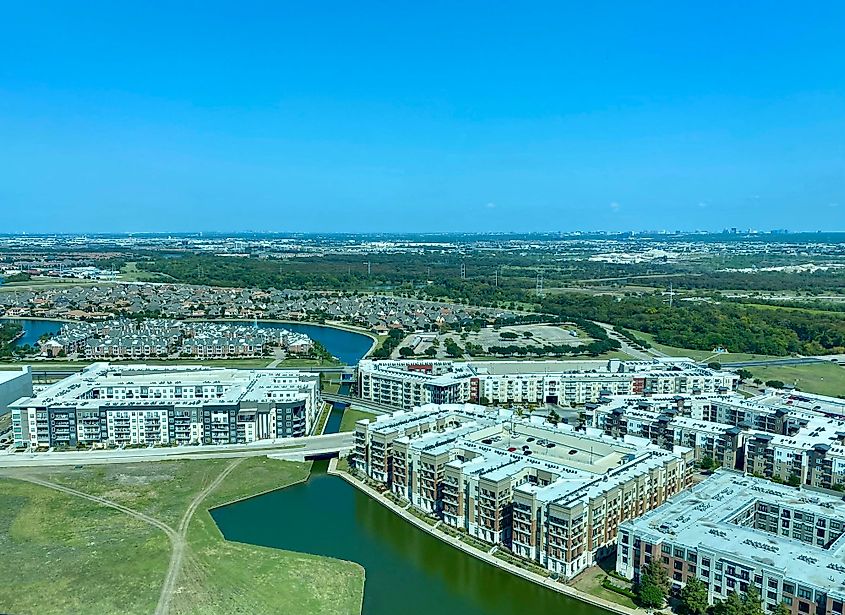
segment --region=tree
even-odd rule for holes
[[[681,612],[687,615],[706,615],[708,608],[708,591],[707,586],[697,577],[691,576],[682,589],[680,594],[681,606],[680,604]]]
[[[772,615],[791,615],[792,613],[791,609],[784,602],[780,602],[775,608]]]
[[[739,594],[735,592],[731,592],[725,600],[716,603],[713,608],[713,615],[743,615],[743,603]]]
[[[799,487],[801,484],[801,479],[797,474],[791,473],[786,481],[789,486],[795,487]]]
[[[411,347],[404,346],[399,349],[399,352],[400,356],[405,357],[413,356],[414,355],[414,351]]]
[[[637,594],[640,602],[643,606],[653,608],[659,608],[664,605],[666,596],[665,592],[658,587],[652,584],[640,584]]]
[[[746,369],[740,369],[735,373],[743,380],[748,380],[753,378],[753,373]]]
[[[702,470],[708,471],[714,469],[716,465],[712,457],[708,455],[704,455],[700,460],[699,464]]]
[[[764,615],[760,593],[754,585],[749,584],[748,588],[743,594],[741,598],[742,608],[741,615]]]
[[[722,366],[721,363],[717,362],[713,361],[715,362],[709,362],[708,365],[709,368],[715,370],[720,370]]]
[[[637,595],[641,604],[646,607],[659,608],[663,606],[669,589],[669,582],[668,575],[665,568],[656,560],[652,560],[642,568],[640,575],[640,579],[637,589]]]
[[[766,386],[772,388],[780,389],[784,388],[785,385],[783,381],[777,380],[769,380],[765,382]]]

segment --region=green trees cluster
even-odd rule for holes
[[[377,348],[372,354],[373,358],[382,359],[390,358],[392,353],[401,342],[404,336],[403,332],[398,329],[392,329],[380,347]]]
[[[571,294],[560,294],[543,298],[540,310],[566,317],[570,316],[613,323],[628,328],[653,334],[657,343],[690,349],[711,350],[716,347],[724,347],[733,352],[765,354],[780,356],[797,353],[809,355],[845,352],[845,319],[837,314],[771,309],[728,303],[694,303],[669,307],[659,295],[620,298],[605,296],[590,296]]]
[[[391,291],[402,295],[508,308],[527,307],[543,314],[515,316],[514,321],[548,320],[573,321],[596,341],[604,338],[589,321],[613,323],[627,340],[646,345],[628,330],[651,333],[659,344],[707,351],[720,346],[730,351],[783,356],[790,354],[819,355],[845,352],[845,320],[840,313],[768,308],[729,301],[709,302],[675,302],[671,308],[660,293],[622,296],[557,293],[538,298],[532,287],[538,266],[537,255],[473,254],[456,255],[433,251],[420,254],[368,254],[371,270],[369,275],[359,255],[328,255],[303,258],[277,259],[199,255],[158,257],[138,264],[144,270],[161,273],[181,282],[222,286],[327,290],[346,292]],[[703,285],[725,288],[758,286],[782,290],[800,282],[801,288],[815,289],[829,285],[845,288],[845,278],[827,275],[761,274],[708,275],[674,277],[676,287]],[[543,269],[546,284],[573,284],[589,275],[665,274],[664,270],[573,261],[570,268]],[[468,260],[466,280],[460,277],[460,263]],[[498,286],[492,272],[499,271]]]
[[[445,339],[445,349],[447,356],[454,358],[459,357],[463,355],[464,351],[455,341],[455,340],[450,337]]]
[[[5,283],[26,282],[32,279],[30,274],[23,272],[15,274],[4,277],[2,281]]]
[[[732,592],[724,599],[712,605],[708,605],[708,589],[706,584],[696,577],[690,577],[680,591],[678,611],[681,615],[764,615],[761,595],[756,586],[749,584],[746,590],[740,593]],[[644,599],[642,593],[645,582],[641,581],[638,596],[642,605],[657,608],[661,607],[667,593],[660,593],[668,584],[668,578],[664,587],[663,582],[666,572],[660,573],[661,566],[653,562],[644,568],[643,572],[646,576],[645,588],[648,593]],[[792,611],[782,602],[775,611],[775,615],[788,615]],[[650,602],[645,601],[650,598]]]
[[[670,586],[667,572],[661,563],[653,559],[641,569],[639,581],[635,587],[635,591],[639,601],[643,606],[651,608],[661,608],[664,604],[668,595]]]
[[[5,322],[0,325],[0,357],[10,357],[16,354],[22,353],[23,349],[17,347],[13,345],[13,341],[19,337],[22,331],[21,325],[9,322]]]

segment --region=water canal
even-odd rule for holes
[[[326,474],[327,462],[315,462],[308,482],[213,510],[212,515],[225,537],[230,540],[349,560],[365,566],[366,574],[363,615],[517,615],[556,613],[564,615],[606,615],[605,611],[543,588],[476,559],[419,530],[340,478]]]
[[[369,336],[349,330],[326,326],[303,323],[290,323],[264,322],[258,321],[258,327],[277,329],[281,328],[305,334],[322,344],[329,352],[343,363],[350,365],[355,365],[364,357],[374,341]],[[17,319],[8,320],[22,326],[24,330],[24,336],[17,341],[17,345],[36,345],[41,335],[57,333],[65,322],[49,320]]]

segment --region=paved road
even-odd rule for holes
[[[0,468],[8,468],[42,466],[79,465],[147,462],[169,460],[223,458],[236,458],[267,455],[271,453],[294,452],[304,455],[335,450],[345,450],[353,445],[353,434],[348,432],[298,438],[281,439],[270,442],[262,442],[249,445],[231,445],[137,449],[33,453],[22,453],[0,452]]]

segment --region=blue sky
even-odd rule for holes
[[[845,230],[845,2],[572,3],[406,2],[236,2],[33,2],[5,3],[0,24],[0,231],[48,232],[235,230],[316,231],[483,231],[771,228]]]

